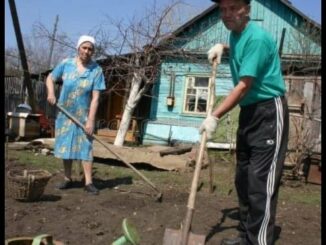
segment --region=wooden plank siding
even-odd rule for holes
[[[153,93],[157,96],[152,101],[150,116],[151,120],[147,121],[144,127],[143,144],[165,144],[174,141],[181,141],[193,143],[199,140],[198,128],[203,119],[207,115],[195,115],[188,113],[184,113],[183,109],[185,97],[185,85],[187,76],[199,75],[205,77],[211,77],[211,66],[206,63],[199,64],[182,62],[177,63],[170,61],[169,62],[163,63],[161,67],[161,74],[154,86]],[[215,91],[215,95],[227,95],[233,87],[233,85],[228,64],[222,64],[218,66],[217,73]],[[172,108],[166,105],[166,99],[169,94],[170,78],[169,74],[164,73],[169,70],[170,66],[176,75],[174,92],[175,102]]]
[[[252,3],[252,11],[251,19],[261,19],[264,21],[257,21],[263,28],[270,32],[279,46],[281,37],[282,29],[285,28],[286,32],[284,41],[283,52],[285,54],[302,54],[302,44],[300,44],[303,39],[305,39],[306,44],[311,50],[311,54],[318,55],[321,51],[321,46],[302,33],[303,29],[303,19],[295,12],[289,10],[287,6],[283,4],[279,1],[272,0],[257,0]]]
[[[153,98],[151,106],[150,115],[149,119],[143,123],[143,144],[168,144],[174,141],[182,141],[194,143],[199,141],[200,137],[198,132],[198,128],[205,115],[193,115],[184,113],[183,111],[185,96],[185,88],[187,76],[195,75],[210,76],[211,72],[211,68],[207,61],[207,51],[216,43],[228,43],[229,33],[219,17],[218,5],[208,9],[175,31],[175,35],[177,38],[171,47],[171,49],[187,51],[203,55],[201,59],[193,60],[185,60],[182,57],[173,59],[167,58],[161,63],[161,72],[157,79],[152,91]],[[308,47],[310,54],[320,56],[321,50],[321,44],[311,39],[302,32],[301,26],[305,18],[282,1],[270,0],[253,0],[251,4],[251,19],[271,33],[279,48],[283,29],[286,29],[283,46],[282,54],[287,55],[301,55],[308,50],[303,50],[302,41],[303,39],[306,47]],[[228,55],[223,55],[222,64],[218,65],[216,83],[215,95],[226,95],[233,88],[233,84],[228,63]],[[169,94],[170,88],[170,78],[169,71],[175,72],[175,86],[174,93],[175,101],[173,107],[167,106],[166,99]],[[300,41],[297,37],[301,37]],[[314,101],[318,101],[317,97]]]
[[[316,43],[303,33],[302,34],[304,27],[301,26],[304,22],[302,18],[296,12],[292,11],[286,6],[279,1],[271,0],[258,0],[252,1],[251,8],[251,19],[268,31],[273,36],[279,48],[283,27],[286,31],[284,39],[283,54],[301,54],[303,49],[309,49],[310,54],[316,55],[320,54],[321,50],[320,43]],[[219,17],[219,13],[218,8],[204,16],[199,22],[196,22],[183,33],[182,38],[183,42],[179,42],[175,47],[182,48],[186,50],[193,50],[206,52],[214,43],[228,43],[229,36],[229,32],[225,27]]]
[[[153,102],[153,106],[151,108],[151,118],[163,117],[174,118],[181,118],[185,115],[182,115],[183,111],[182,111],[185,94],[185,86],[186,76],[197,75],[211,77],[211,67],[207,64],[179,63],[167,62],[169,63],[163,63],[161,67],[161,75],[159,80],[155,83],[154,88],[154,92],[157,96]],[[225,64],[221,64],[218,68],[216,82],[216,95],[227,95],[229,91],[233,88],[232,82],[230,83],[231,78],[230,73],[229,66]],[[169,94],[170,80],[170,76],[164,72],[168,70],[171,65],[176,75],[174,97],[175,95],[175,106],[172,108],[168,108],[166,104],[166,98]],[[198,120],[195,117],[194,120]]]

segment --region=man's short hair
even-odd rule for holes
[[[249,5],[251,1],[252,0],[241,0],[243,1],[247,4]],[[221,1],[219,0],[210,0],[217,3],[218,3]]]

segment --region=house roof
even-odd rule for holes
[[[214,3],[214,4],[184,24],[174,31],[171,35],[164,39],[160,42],[159,46],[164,45],[166,42],[184,32],[185,30],[196,22],[217,9],[218,9],[218,3]],[[310,23],[319,30],[321,30],[321,25],[316,22],[303,13],[295,7],[292,4],[289,0],[278,0],[282,3],[297,14]]]
[[[165,43],[177,36],[181,33],[183,32],[190,26],[196,22],[201,19],[208,14],[214,11],[215,11],[218,6],[217,4],[214,4],[207,9],[202,12],[198,15],[193,18],[178,28],[170,35],[161,41],[158,46],[164,46]]]
[[[299,10],[293,6],[291,2],[288,0],[280,0],[281,2],[292,10],[296,13],[302,17],[307,21],[313,24],[314,26],[315,27],[319,29],[320,31],[321,29],[321,25],[310,18]]]

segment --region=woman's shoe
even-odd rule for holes
[[[63,182],[57,185],[57,189],[62,190],[63,190],[67,189],[72,188],[73,184],[73,181],[71,180],[64,180]]]
[[[89,184],[84,187],[84,190],[88,193],[93,195],[97,195],[99,194],[99,190],[95,187],[93,183]]]

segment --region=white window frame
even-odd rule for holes
[[[185,114],[206,116],[208,108],[209,100],[211,96],[210,85],[211,81],[211,77],[207,74],[203,75],[204,74],[196,75],[198,74],[194,75],[190,75],[186,76],[185,83],[184,93],[183,106],[183,113]],[[195,93],[191,95],[195,95],[195,106],[193,107],[197,108],[195,111],[190,111],[187,107],[189,103],[187,103],[188,95],[188,91],[190,80],[193,79],[193,83],[195,83],[195,78],[207,78],[208,80],[208,87],[194,86],[193,87]],[[205,111],[198,111],[198,104],[200,94],[200,90],[205,90],[203,89],[207,89],[206,104],[206,106]]]

